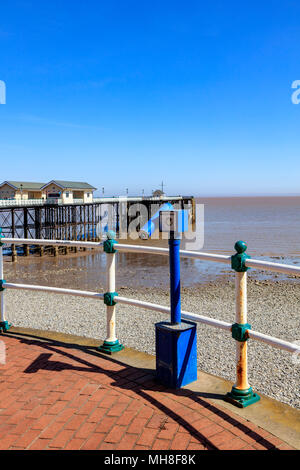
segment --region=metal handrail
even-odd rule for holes
[[[136,196],[138,197],[130,196],[117,196],[115,197],[93,197],[91,201],[84,202],[84,199],[79,199],[73,198],[73,200],[69,202],[60,198],[50,198],[28,199],[0,199],[0,207],[17,207],[28,206],[41,205],[56,204],[60,205],[79,204],[104,203],[111,203],[134,202],[142,202],[146,200],[154,202],[175,201],[181,201],[186,197],[180,196],[169,196],[155,197],[151,196],[145,197]]]
[[[39,239],[16,238],[4,237],[1,239],[3,243],[9,244],[32,245],[50,245],[61,246],[94,248],[98,249],[103,246],[103,242],[89,242],[83,241],[61,240]],[[245,260],[246,267],[256,268],[257,269],[295,275],[300,277],[300,268],[292,265],[277,263],[251,258]],[[231,255],[224,255],[200,252],[196,251],[180,250],[180,256],[184,258],[193,258],[207,261],[218,262],[231,265]],[[163,255],[168,256],[169,252],[168,248],[138,245],[122,244],[118,243],[117,246],[118,251]]]

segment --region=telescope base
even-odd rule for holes
[[[160,322],[155,325],[156,333],[156,377],[159,382],[171,388],[178,389],[188,384],[197,380],[197,354],[196,331],[196,323],[185,321],[178,324],[172,324],[169,322]]]

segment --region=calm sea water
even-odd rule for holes
[[[276,262],[300,265],[300,197],[271,197],[267,198],[197,198],[198,203],[204,204],[204,246],[200,251],[224,254],[234,254],[234,242],[241,239],[248,243],[248,253],[255,258],[266,259]],[[7,261],[4,266],[8,279],[17,281],[32,282],[52,285],[94,290],[105,283],[105,254],[93,252],[86,255],[54,258],[50,257],[21,259],[16,265]],[[167,257],[141,254],[125,253],[119,253],[117,259],[118,266],[117,273],[117,283],[119,287],[156,286],[166,287],[169,282]],[[229,266],[218,263],[206,262],[198,260],[182,259],[181,264],[182,284],[188,286],[213,280],[226,276],[232,277],[232,272]],[[271,273],[261,273],[255,270],[249,270],[249,276],[259,279],[289,280],[288,276]],[[161,241],[139,241],[147,245],[156,244],[161,244]]]
[[[248,252],[256,256],[292,258],[300,256],[300,197],[270,197],[266,198],[222,198],[200,199],[196,200],[205,204],[205,238],[204,251],[212,251],[220,253],[231,253],[235,240],[243,240],[248,243]]]

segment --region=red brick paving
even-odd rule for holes
[[[214,404],[194,393],[187,390],[174,391],[157,384],[149,371],[128,366],[113,357],[106,357],[93,348],[87,348],[64,344],[49,340],[43,341],[12,333],[0,336],[5,343],[7,363],[0,366],[0,449],[23,449],[110,450],[184,450],[229,449],[240,450],[293,449],[283,441],[218,404]]]

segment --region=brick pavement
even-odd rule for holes
[[[6,346],[6,365],[0,364],[0,450],[19,449],[44,450],[48,449],[85,450],[208,450],[213,449],[256,450],[293,449],[280,439],[236,414],[187,389],[175,391],[157,384],[154,379],[153,370],[132,367],[122,363],[121,353],[114,357],[107,357],[101,354],[93,347],[86,347],[10,332],[0,337]]]

